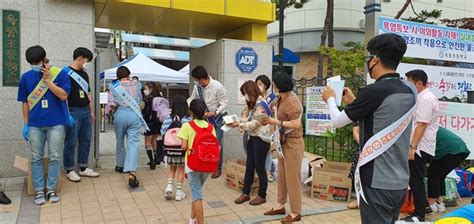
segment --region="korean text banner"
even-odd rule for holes
[[[447,102],[440,102],[439,125],[448,129],[452,131],[462,138],[471,152],[468,158],[472,160],[474,159],[474,121],[474,104],[467,104]]]
[[[401,63],[396,70],[401,74],[402,78],[408,71],[416,69],[420,69],[426,72],[428,79],[427,85],[433,93],[438,98],[445,96],[450,99],[454,97],[458,97],[461,99],[467,97],[467,91],[474,90],[474,69],[457,68],[449,67],[433,66]]]
[[[379,34],[388,33],[395,33],[404,38],[407,43],[407,50],[405,56],[419,58],[440,60],[472,63],[474,60],[474,31],[446,27],[400,20],[383,17],[379,17]]]

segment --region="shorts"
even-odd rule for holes
[[[202,188],[205,181],[208,176],[208,173],[191,171],[193,172],[191,172],[187,173],[188,180],[190,187],[192,195],[192,199],[193,201],[202,200],[203,197],[202,192]]]

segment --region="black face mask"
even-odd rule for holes
[[[374,57],[371,58],[371,59],[367,61],[367,66],[369,74],[369,76],[373,79],[372,73],[374,66],[375,68],[375,64],[371,67],[370,68],[370,63],[371,61]]]

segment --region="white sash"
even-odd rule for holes
[[[120,81],[115,81],[113,82],[112,83],[112,90],[115,91],[116,95],[120,97],[120,99],[124,101],[136,114],[139,117],[143,124],[143,126],[146,130],[150,130],[146,122],[143,118],[140,108],[139,104],[128,94],[121,84]]]
[[[85,80],[78,74],[68,66],[67,66],[62,69],[64,70],[68,73],[69,77],[75,80],[79,85],[84,92],[87,93],[89,92],[89,86],[86,80]]]
[[[371,137],[364,145],[360,153],[359,158],[356,169],[354,175],[354,186],[356,191],[357,199],[358,204],[360,204],[360,196],[368,204],[363,192],[362,185],[360,178],[360,167],[366,164],[381,155],[386,151],[396,142],[406,129],[409,125],[412,120],[413,114],[415,110],[417,103],[405,114],[395,122],[390,125]],[[415,101],[417,93],[415,92]]]

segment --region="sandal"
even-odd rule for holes
[[[128,183],[131,188],[135,188],[139,186],[139,182],[135,174],[131,173],[129,173],[129,178],[128,176],[129,180]]]
[[[124,167],[122,167],[116,166],[115,169],[115,171],[119,173],[123,173]]]

